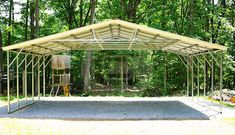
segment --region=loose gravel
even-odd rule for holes
[[[120,98],[116,97],[110,98],[81,98],[77,97],[69,98],[48,98],[33,105],[25,108],[16,112],[9,114],[6,113],[6,106],[1,107],[0,113],[0,117],[16,118],[51,119],[63,119],[86,120],[208,120],[209,118],[208,116],[178,100],[162,100],[159,98]]]

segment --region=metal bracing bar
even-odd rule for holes
[[[185,57],[187,56],[181,55],[184,59],[185,61],[189,61],[188,60],[187,58],[189,57],[188,55],[186,59]],[[189,63],[187,64],[191,67],[193,66]]]
[[[193,64],[197,67],[197,65],[193,60],[194,59],[190,57],[194,57],[189,55],[188,54],[188,58],[192,60],[192,65],[191,66],[192,68]],[[183,53],[181,50],[180,53]]]
[[[24,89],[25,95],[25,104],[27,104],[27,59],[28,55],[25,55],[25,77],[24,75],[25,79],[24,77],[25,85],[25,91]]]
[[[19,68],[21,66],[27,57],[25,57],[22,61],[18,66]],[[33,55],[35,54],[25,53],[26,56],[31,55]],[[35,48],[33,47],[30,49],[30,51]]]
[[[8,114],[10,111],[10,68],[11,67],[7,66],[7,89],[8,103]],[[10,54],[9,53],[11,52],[7,51],[7,65],[9,65],[10,64],[9,57]]]
[[[180,56],[178,53],[177,55],[185,66],[187,69],[187,65],[186,64]]]
[[[33,56],[31,62],[32,60],[32,100],[34,100],[34,88],[35,90],[34,83],[34,65],[33,67],[34,63],[34,57],[36,56]]]
[[[19,108],[19,66],[18,68],[19,62],[19,57],[17,57],[16,62],[16,76],[17,80],[16,81],[17,85],[16,83],[17,87],[17,108]]]
[[[43,57],[41,56],[37,56],[38,58],[37,62],[36,62],[34,66],[35,68],[37,64],[40,63],[41,58]]]
[[[27,69],[29,66],[32,62],[35,56],[33,54],[31,59],[27,64]]]
[[[191,64],[196,66],[194,67],[198,67],[196,63],[194,61],[192,56],[189,56],[189,59],[191,59],[193,64]]]
[[[184,50],[197,46],[197,44],[194,44],[180,49],[178,50],[180,51]]]
[[[208,61],[204,55],[202,55],[204,59],[208,64],[211,68],[212,66],[209,61]]]
[[[51,57],[46,64],[45,67],[47,67],[47,66],[50,62],[52,59]]]
[[[91,29],[94,39],[95,39],[99,46],[102,50],[104,49],[103,46],[99,41],[98,39],[97,41],[98,38],[96,34],[94,29]]]
[[[175,52],[173,52],[175,51],[166,50],[166,51],[174,54],[179,54]],[[180,54],[180,56],[189,56],[185,54],[184,54]]]
[[[43,96],[45,99],[45,87],[46,83],[45,70],[46,66],[45,65],[45,61],[48,57],[47,55],[46,59],[44,55],[43,58]]]
[[[223,53],[221,53],[220,64],[220,112],[218,113],[222,113],[222,96],[223,82]]]
[[[15,109],[10,111],[10,112],[7,113],[9,114],[13,113],[19,110],[30,106],[36,103],[38,103],[38,101],[35,101],[26,105]]]
[[[191,69],[192,67],[192,94],[191,92],[192,99],[193,101],[194,93],[194,70],[193,63]],[[191,60],[193,61],[193,57]],[[190,58],[189,56],[188,58]]]
[[[23,64],[26,58],[25,56],[24,58],[18,66],[18,68]],[[25,54],[27,56],[30,54]]]
[[[199,61],[201,60],[197,59],[198,63],[196,64],[198,64],[197,69],[197,101],[199,101],[199,96],[200,92],[199,94],[200,90],[199,92],[200,89],[200,85],[199,74],[199,69],[200,65],[199,67],[200,62]]]
[[[200,64],[201,65],[203,66],[204,64],[201,62],[199,57],[198,56],[194,56]]]
[[[43,49],[46,51],[48,50],[52,51],[56,51],[50,48],[45,47],[34,44],[31,46],[35,46],[35,47]],[[41,49],[39,49],[39,50],[40,50]]]
[[[217,60],[213,55],[211,51],[209,51],[209,53],[212,58],[213,60],[214,58],[214,60],[219,67],[221,66],[219,62]]]
[[[206,60],[208,64],[212,69],[212,66],[209,61],[208,61],[204,55],[202,55],[205,60]],[[199,51],[201,50],[198,48],[198,45],[196,49]],[[195,57],[198,59],[198,58],[197,54]],[[201,65],[203,65],[202,62]]]
[[[38,63],[37,61],[38,69],[38,80],[37,78],[38,82],[37,85],[38,83],[38,102],[40,99],[40,65],[39,67],[40,63],[40,58],[41,60],[42,56],[38,56]]]
[[[137,36],[139,31],[139,29],[136,29],[134,32],[133,37],[132,35],[131,41],[129,45],[128,50],[130,50],[131,46],[132,48],[133,43]]]
[[[23,48],[19,51],[21,52],[18,52],[16,56],[8,66],[10,67],[19,56],[21,53],[23,49]]]
[[[41,57],[46,60],[49,56],[49,54],[45,59],[44,57],[46,56],[44,55]],[[39,67],[41,68],[43,66],[44,62],[42,63],[41,63]]]

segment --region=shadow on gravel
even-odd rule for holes
[[[7,107],[5,106],[0,108],[0,117],[9,118],[15,118],[38,119],[48,119],[81,120],[209,120],[208,116],[190,107],[179,101],[40,101],[40,102],[13,113],[7,115]]]

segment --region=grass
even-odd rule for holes
[[[96,91],[88,92],[84,92],[78,95],[79,96],[85,97],[90,96],[104,96],[102,97],[109,96],[115,96],[130,97],[140,97],[142,96],[142,92],[137,92],[139,91],[135,92],[131,92],[127,91],[121,92],[119,89],[118,91],[116,90],[114,91]]]
[[[225,106],[235,108],[235,104],[234,104],[227,102],[222,101],[222,104]],[[212,99],[208,97],[207,96],[207,100],[212,100],[214,102],[219,104],[220,102],[220,101],[213,99]]]
[[[0,101],[2,101],[6,102],[8,99],[8,97],[6,96],[0,96]],[[10,101],[12,101],[16,99],[18,97],[14,96],[10,96]],[[20,99],[23,99],[25,97],[23,96],[19,96]]]
[[[222,120],[226,123],[230,124],[235,125],[235,118],[225,118]]]

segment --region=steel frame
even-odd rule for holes
[[[214,62],[215,62],[220,71],[219,74],[219,82],[220,90],[219,88],[220,94],[220,106],[218,112],[221,113],[222,113],[222,98],[223,80],[223,59],[222,61],[223,56],[223,52],[218,52],[216,53],[220,53],[220,57],[218,60],[214,55],[216,54],[211,51],[209,51],[205,54],[195,55],[184,55],[176,53],[176,54],[183,64],[185,65],[186,69],[187,82],[186,89],[186,96],[189,97],[190,84],[191,82],[191,94],[192,102],[194,99],[194,65],[197,69],[197,92],[197,101],[199,101],[200,91],[200,75],[199,77],[200,70],[200,66],[204,67],[203,68],[203,97],[205,100],[206,92],[206,65],[207,63],[210,67],[212,71],[212,73],[211,75],[213,79],[209,80],[211,81],[211,92],[213,92],[214,88],[214,69],[215,67]],[[197,60],[197,64],[194,60],[195,57]],[[190,78],[190,73],[191,75],[191,81]],[[190,70],[191,68],[191,72]]]
[[[14,51],[7,51],[7,92],[8,100],[7,111],[8,113],[12,113],[18,110],[22,109],[26,107],[34,104],[40,101],[41,94],[40,83],[40,71],[41,73],[40,67],[42,67],[43,72],[42,77],[43,75],[43,97],[45,97],[45,84],[46,86],[45,79],[45,71],[47,66],[51,60],[50,58],[48,61],[48,57],[51,55],[44,55],[29,53],[23,53],[23,48],[18,52]],[[10,80],[11,82],[10,75],[10,70],[11,66],[12,68],[16,68],[16,106],[15,108],[11,108],[11,104],[13,104],[10,102],[11,94],[11,89]],[[20,70],[18,69],[22,67],[24,70],[23,72],[21,69],[23,80],[24,78],[24,82],[22,82],[25,86],[26,87],[22,88],[24,94],[24,98],[25,99],[20,100],[19,94],[20,96],[19,78]],[[28,71],[30,64],[31,66],[31,78],[32,76],[31,82],[32,86],[31,97],[31,101],[33,102],[28,102],[28,87],[27,89],[28,79],[27,79],[29,72]],[[36,65],[38,65],[37,68],[37,79],[38,81],[37,85],[38,89],[37,95],[38,99],[36,100],[34,99],[35,93],[35,83],[34,85],[35,69]],[[16,53],[16,55],[12,61],[10,61],[10,54],[11,52],[14,53]],[[20,63],[19,62],[20,56],[24,55],[22,56],[24,56]],[[43,59],[42,63],[40,63],[41,58],[43,58]],[[24,100],[24,103],[19,102],[22,101]],[[35,62],[36,57],[37,57],[37,61]],[[30,60],[28,63],[28,59],[30,58]],[[14,66],[14,63],[16,63],[16,66]],[[24,62],[24,66],[22,66],[23,64]],[[41,49],[37,50],[40,51],[40,50]],[[31,58],[29,57],[30,55],[31,57]]]
[[[45,99],[46,84],[46,80],[45,76],[46,68],[52,59],[49,57],[55,53],[45,54],[43,55],[31,53],[24,53],[22,48],[19,52],[13,51],[11,51],[17,54],[14,59],[10,62],[10,51],[7,51],[7,83],[8,105],[8,113],[11,113],[28,106],[36,103],[41,100],[41,88],[40,86],[41,82],[40,78],[41,70],[42,67],[42,95]],[[223,83],[222,56],[222,52],[219,60],[213,55],[215,55],[212,51],[208,51],[208,52],[204,54],[192,55],[187,54],[183,52],[181,54],[179,53],[175,53],[179,58],[183,64],[186,68],[186,77],[187,75],[186,83],[187,81],[186,90],[186,96],[190,98],[189,90],[190,92],[190,81],[191,83],[191,95],[192,101],[194,98],[194,65],[197,69],[197,76],[196,74],[197,80],[197,96],[199,101],[200,91],[200,79],[199,75],[200,71],[200,66],[203,67],[203,97],[207,96],[206,95],[206,64],[207,64],[211,67],[212,71],[214,71],[214,61],[218,67],[220,71],[219,75],[220,97],[220,107],[218,112],[222,114],[222,93]],[[16,101],[17,106],[15,109],[11,109],[10,95],[10,67],[12,67],[13,66],[16,61],[16,68],[17,96],[17,103]],[[24,83],[25,87],[23,90],[25,94],[24,97],[25,103],[24,105],[20,105],[19,91],[19,68],[22,67],[22,66],[24,62]],[[32,89],[32,103],[26,102],[28,101],[28,97],[27,78],[29,72],[27,70],[30,65],[31,65]],[[38,99],[36,100],[34,99],[35,93],[35,87],[34,80],[36,74],[37,80],[37,91],[38,89],[37,94]],[[211,89],[213,92],[214,85],[214,81],[215,80],[211,79]],[[19,57],[20,55],[24,55],[24,57],[20,63],[19,62]],[[29,62],[28,61],[30,55],[32,57],[31,58]],[[95,33],[93,30],[94,37],[96,37]],[[137,34],[138,29],[135,33],[137,33],[133,35],[137,35]],[[180,50],[184,52],[185,49]],[[210,75],[214,76],[213,72],[212,74]],[[190,80],[190,76],[191,74],[191,78]],[[37,50],[40,51],[41,49]],[[194,60],[196,59],[197,61]]]

